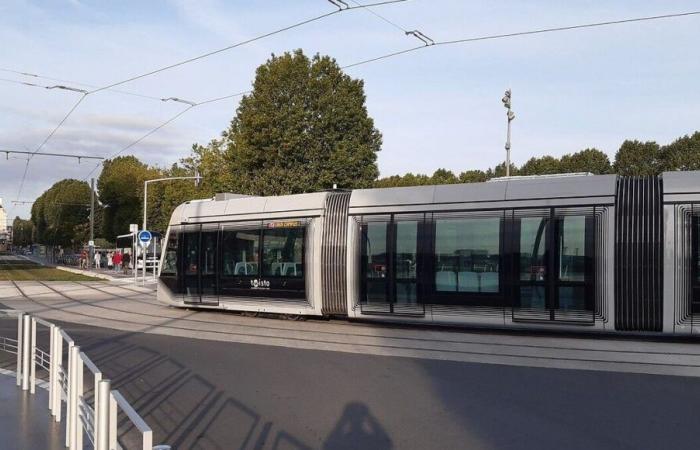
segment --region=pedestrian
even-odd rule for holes
[[[94,257],[95,268],[98,269],[102,268],[101,267],[101,256],[99,252],[95,252]]]
[[[87,261],[88,257],[87,253],[85,249],[81,250],[80,259],[79,263],[80,269],[85,269],[87,266]]]
[[[107,268],[110,270],[114,269],[113,268],[113,251],[112,253],[111,251],[107,253]]]
[[[131,257],[130,253],[126,252],[125,252],[122,258],[122,262],[125,276],[126,275],[128,275],[130,260],[131,262]]]
[[[119,250],[117,250],[113,256],[113,260],[115,272],[119,272],[121,267],[122,260],[122,256]]]

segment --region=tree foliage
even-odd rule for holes
[[[366,109],[363,82],[345,75],[333,58],[317,55],[309,59],[301,50],[273,57],[257,69],[252,93],[242,99],[236,115],[223,136],[227,146],[225,156],[229,166],[231,183],[237,192],[258,195],[271,195],[307,192],[331,188],[335,184],[343,188],[360,188],[372,186],[378,174],[375,155],[381,148],[381,137]]]
[[[34,225],[31,220],[24,220],[17,216],[13,221],[12,240],[13,245],[23,247],[33,244],[34,234]]]
[[[76,247],[85,241],[84,231],[89,225],[89,217],[90,187],[86,182],[73,179],[65,179],[56,183],[39,197],[34,203],[32,209],[32,221],[36,226],[34,241],[46,245],[60,245],[66,247]]]
[[[660,147],[657,143],[652,141],[646,142],[626,140],[621,146],[616,155],[614,164],[615,172],[620,175],[627,176],[647,176],[656,175],[661,171],[660,151]]]
[[[700,170],[700,132],[695,131],[695,134],[683,136],[670,144],[662,147],[660,154],[661,164],[662,170],[670,171],[677,170]]]
[[[589,172],[595,174],[606,174],[611,173],[612,169],[608,156],[600,150],[593,148],[588,148],[572,154],[567,154],[561,157],[560,162],[560,170],[564,173],[576,173]]]
[[[133,156],[124,156],[105,161],[102,172],[99,177],[97,183],[100,201],[104,208],[102,224],[102,236],[112,242],[118,234],[128,233],[130,223],[141,223],[142,209],[143,184],[146,179],[155,178],[160,173],[155,169],[151,168]]]

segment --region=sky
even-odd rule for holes
[[[561,155],[594,146],[612,157],[624,139],[653,140],[663,144],[700,129],[700,15],[680,18],[435,47],[347,69],[348,75],[364,80],[368,111],[384,138],[378,161],[381,176],[408,173],[431,173],[438,168],[460,171],[493,167],[505,159],[506,115],[500,100],[506,87],[513,91],[512,161],[518,165],[539,154]],[[80,93],[20,85],[17,80],[45,85],[104,86],[272,31],[336,9],[327,0],[229,0],[91,1],[83,0],[47,1],[3,0],[0,4],[0,112],[0,148],[35,151],[78,100]],[[291,30],[117,87],[118,92],[106,90],[88,96],[40,151],[108,157],[186,108],[185,104],[157,100],[171,96],[196,102],[249,90],[257,67],[274,54],[301,48],[307,55],[318,53],[334,57],[341,66],[415,46],[421,42],[363,9],[342,12]],[[436,41],[441,41],[577,24],[700,10],[700,1],[661,0],[631,1],[520,1],[411,0],[372,9],[405,30],[417,29]],[[194,108],[125,152],[154,165],[167,166],[188,155],[193,143],[205,144],[220,135],[235,115],[238,97]],[[12,204],[13,200],[31,201],[60,179],[99,176],[95,162],[35,156],[28,164],[21,154],[0,159],[0,194],[9,217],[29,217],[30,204]],[[6,70],[33,73],[65,82],[23,76]],[[27,166],[26,182],[19,188]]]

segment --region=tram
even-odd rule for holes
[[[700,172],[667,172],[657,177],[575,174],[495,179],[484,183],[334,191],[272,197],[219,194],[210,199],[189,201],[176,208],[170,221],[161,258],[157,297],[166,304],[180,307],[229,310],[297,316],[342,316],[351,319],[514,328],[538,328],[687,335],[700,333]]]

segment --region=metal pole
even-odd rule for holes
[[[109,380],[100,380],[97,388],[95,391],[99,396],[100,401],[95,403],[96,420],[95,425],[95,450],[109,450],[110,440],[109,430],[110,428],[110,394],[111,386]]]
[[[142,229],[147,231],[147,195],[148,181],[144,181],[144,197],[143,218],[143,225]]]
[[[23,317],[23,323],[22,328],[23,332],[22,345],[22,390],[27,391],[29,388],[29,384],[31,351],[30,347],[31,345],[30,341],[31,337],[31,318],[27,313]]]
[[[506,151],[506,177],[510,177],[510,168],[511,162],[510,164],[511,134],[511,122],[510,118],[508,118],[507,127],[507,139],[505,147]],[[510,108],[508,111],[510,112]]]
[[[91,191],[90,214],[90,241],[93,245],[89,245],[89,260],[88,269],[92,269],[94,261],[94,220],[95,189],[95,179],[91,177]]]

